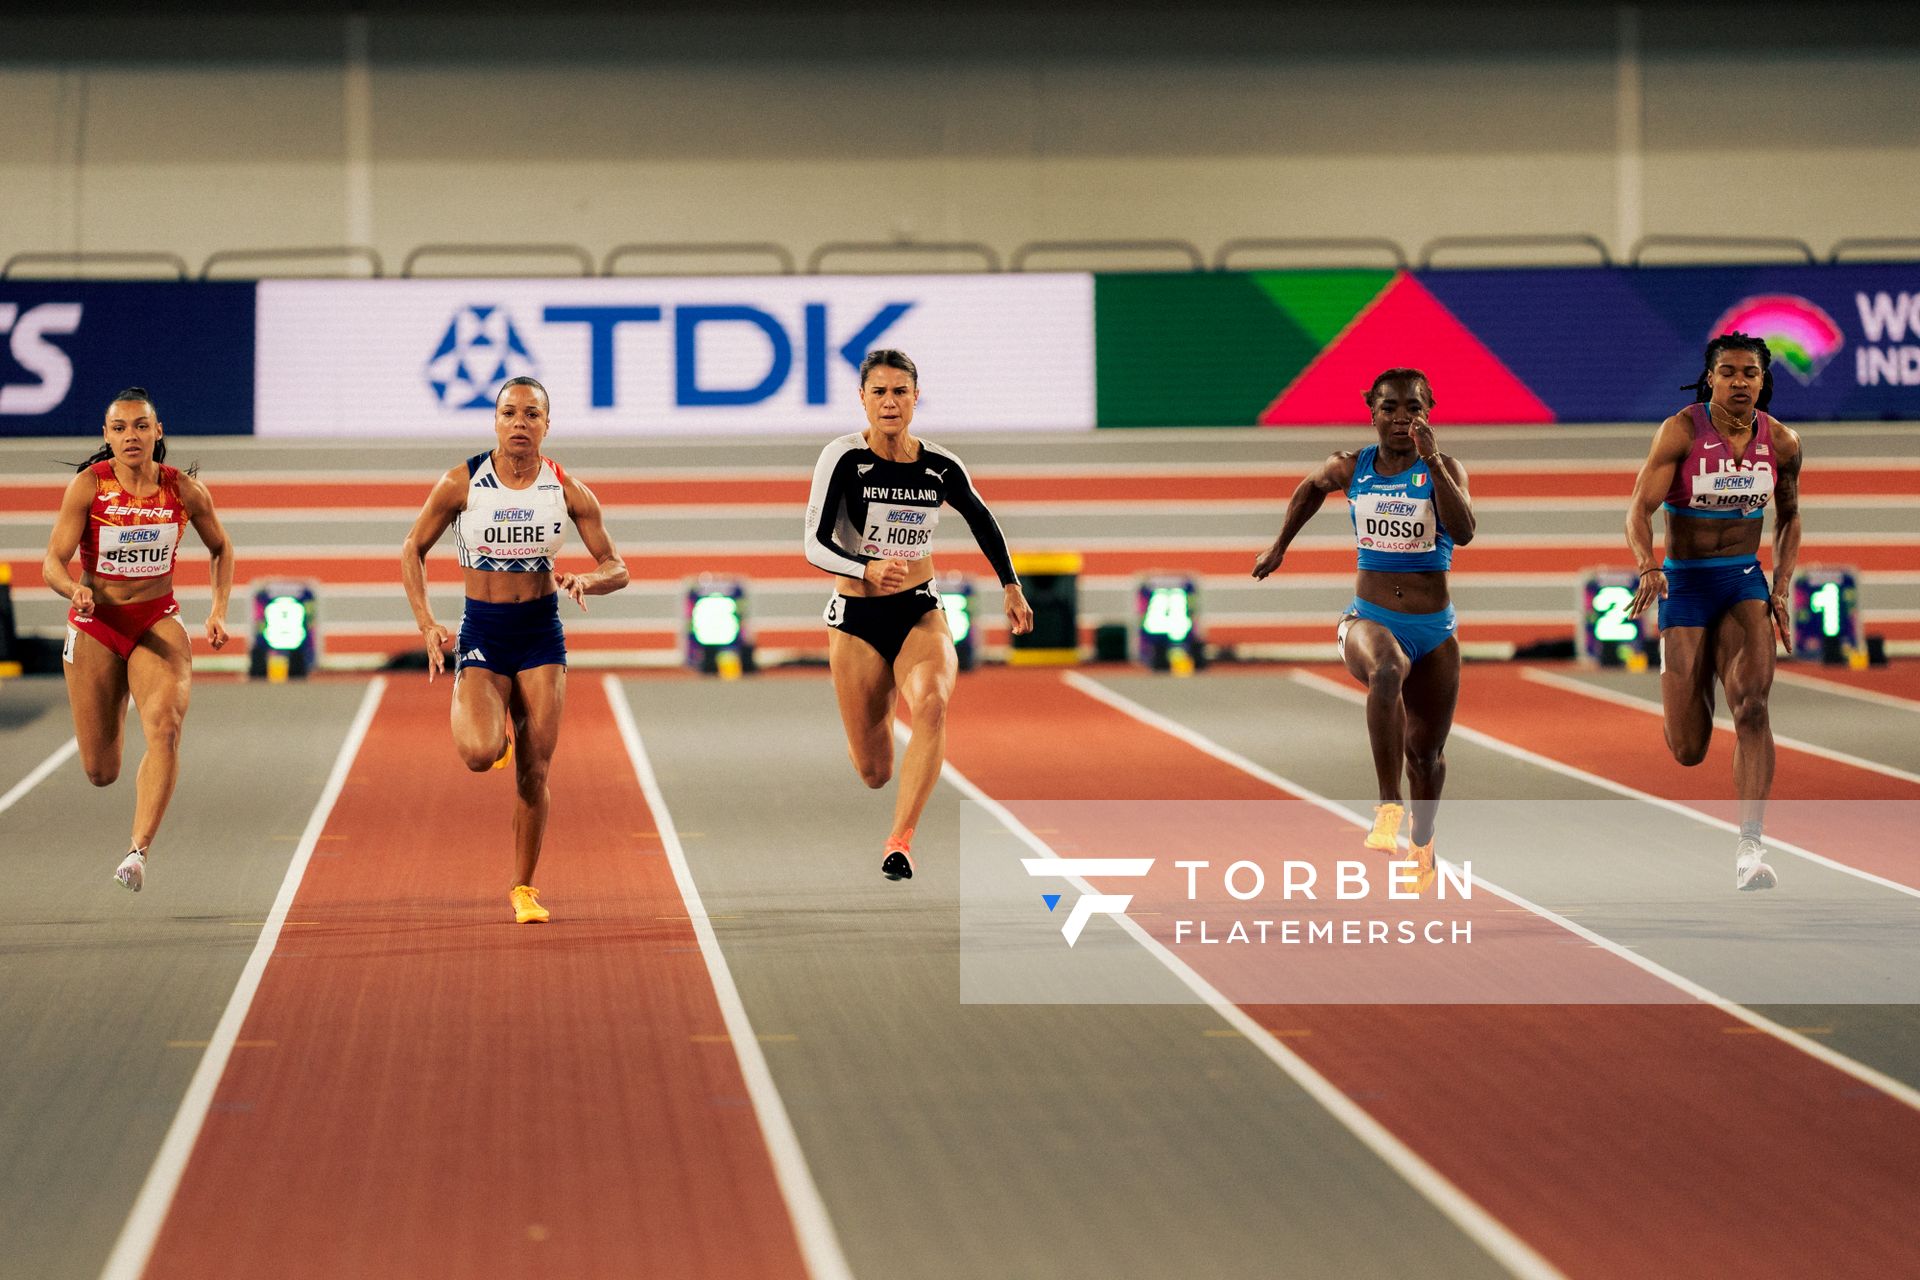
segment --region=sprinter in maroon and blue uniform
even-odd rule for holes
[[[1742,825],[1736,852],[1736,889],[1772,889],[1778,877],[1764,861],[1763,818],[1775,766],[1768,705],[1778,642],[1791,650],[1790,586],[1801,538],[1797,491],[1802,454],[1798,435],[1766,413],[1772,394],[1771,354],[1763,339],[1731,332],[1709,343],[1694,403],[1665,420],[1640,471],[1626,522],[1626,537],[1641,576],[1631,610],[1636,616],[1658,601],[1665,740],[1676,761],[1691,767],[1705,758],[1713,730],[1715,677],[1723,684],[1736,732],[1734,772]],[[1776,508],[1772,587],[1758,558],[1765,508]],[[1666,510],[1666,550],[1661,559],[1653,551],[1652,514],[1661,505]]]
[[[1335,638],[1349,673],[1368,689],[1367,722],[1380,799],[1364,847],[1398,855],[1400,826],[1407,813],[1400,788],[1403,765],[1413,804],[1409,857],[1416,865],[1415,887],[1423,892],[1436,877],[1433,824],[1445,778],[1444,749],[1458,696],[1460,656],[1448,583],[1453,546],[1470,543],[1476,525],[1463,466],[1438,450],[1428,418],[1435,398],[1424,372],[1400,367],[1380,373],[1365,397],[1379,441],[1356,452],[1336,453],[1302,481],[1290,499],[1282,531],[1254,566],[1253,577],[1263,579],[1280,567],[1288,546],[1331,494],[1344,491],[1350,505],[1359,568],[1355,599],[1341,618]]]

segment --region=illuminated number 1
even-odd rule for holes
[[[1820,616],[1821,632],[1825,637],[1838,637],[1842,632],[1842,607],[1839,583],[1829,582],[1814,590],[1809,599],[1809,607],[1812,612]]]
[[[1175,643],[1183,642],[1190,634],[1193,626],[1189,610],[1188,592],[1182,588],[1154,588],[1149,599],[1141,625],[1143,631]]]
[[[1619,642],[1636,640],[1639,635],[1638,625],[1628,614],[1635,594],[1634,590],[1621,586],[1608,586],[1596,591],[1591,605],[1594,615],[1592,627],[1595,638],[1602,642]]]

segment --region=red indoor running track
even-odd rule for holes
[[[1906,1273],[1920,1249],[1920,1112],[1772,1037],[1728,1032],[1732,1019],[1709,1004],[1646,1005],[1246,1006],[1258,1023],[1290,1032],[1285,1043],[1453,1183],[1569,1275],[1641,1276],[1673,1273],[1751,1277]],[[950,762],[1018,816],[1023,799],[1283,798],[1285,794],[1060,682],[989,671],[969,678],[950,720]],[[1062,831],[1075,856],[1099,856],[1098,833]],[[1589,950],[1594,963],[1627,963]]]
[[[497,1277],[702,1276],[753,1278],[805,1275],[794,1234],[694,933],[600,684],[574,679],[552,780],[553,815],[538,881],[554,914],[551,925],[515,927],[507,907],[509,774],[470,775],[453,756],[447,722],[450,684],[415,676],[392,683],[307,871],[152,1255],[147,1277],[314,1278],[456,1275]]]

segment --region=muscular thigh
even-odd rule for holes
[[[564,706],[567,668],[557,663],[519,671],[513,678],[512,709],[520,751],[544,760],[550,758],[557,744]]]
[[[1457,638],[1450,637],[1412,666],[1402,686],[1402,701],[1407,713],[1408,746],[1413,747],[1444,742],[1450,730],[1456,707],[1460,682],[1460,652]]]
[[[1341,655],[1349,672],[1362,684],[1369,684],[1376,672],[1397,665],[1404,666],[1407,658],[1398,641],[1384,625],[1365,619],[1357,619],[1349,624],[1341,648]]]
[[[484,738],[497,737],[504,733],[509,699],[513,687],[510,677],[476,666],[470,666],[457,671],[450,713],[456,732],[468,732]]]
[[[892,667],[894,683],[909,701],[931,693],[949,697],[957,679],[957,656],[943,611],[933,610],[921,617],[909,633]]]
[[[894,671],[872,645],[857,637],[832,628],[828,630],[830,668],[837,701],[845,726],[850,734],[871,731],[874,726],[886,724],[890,717],[892,700],[895,688]]]
[[[127,680],[135,705],[145,720],[169,711],[183,717],[189,704],[191,685],[191,644],[184,626],[178,617],[170,615],[159,620],[140,639],[126,663]]]
[[[117,743],[121,733],[129,692],[127,663],[90,634],[76,630],[70,634],[70,659],[64,666],[76,732],[85,746]]]
[[[1744,600],[1737,603],[1718,620],[1714,629],[1714,667],[1731,701],[1746,696],[1768,694],[1773,681],[1776,643],[1768,602],[1763,600]]]

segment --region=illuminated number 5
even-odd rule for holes
[[[1602,642],[1624,642],[1636,640],[1640,634],[1637,623],[1628,616],[1635,592],[1623,586],[1607,586],[1596,592],[1592,602],[1593,620],[1592,627],[1595,638]]]

